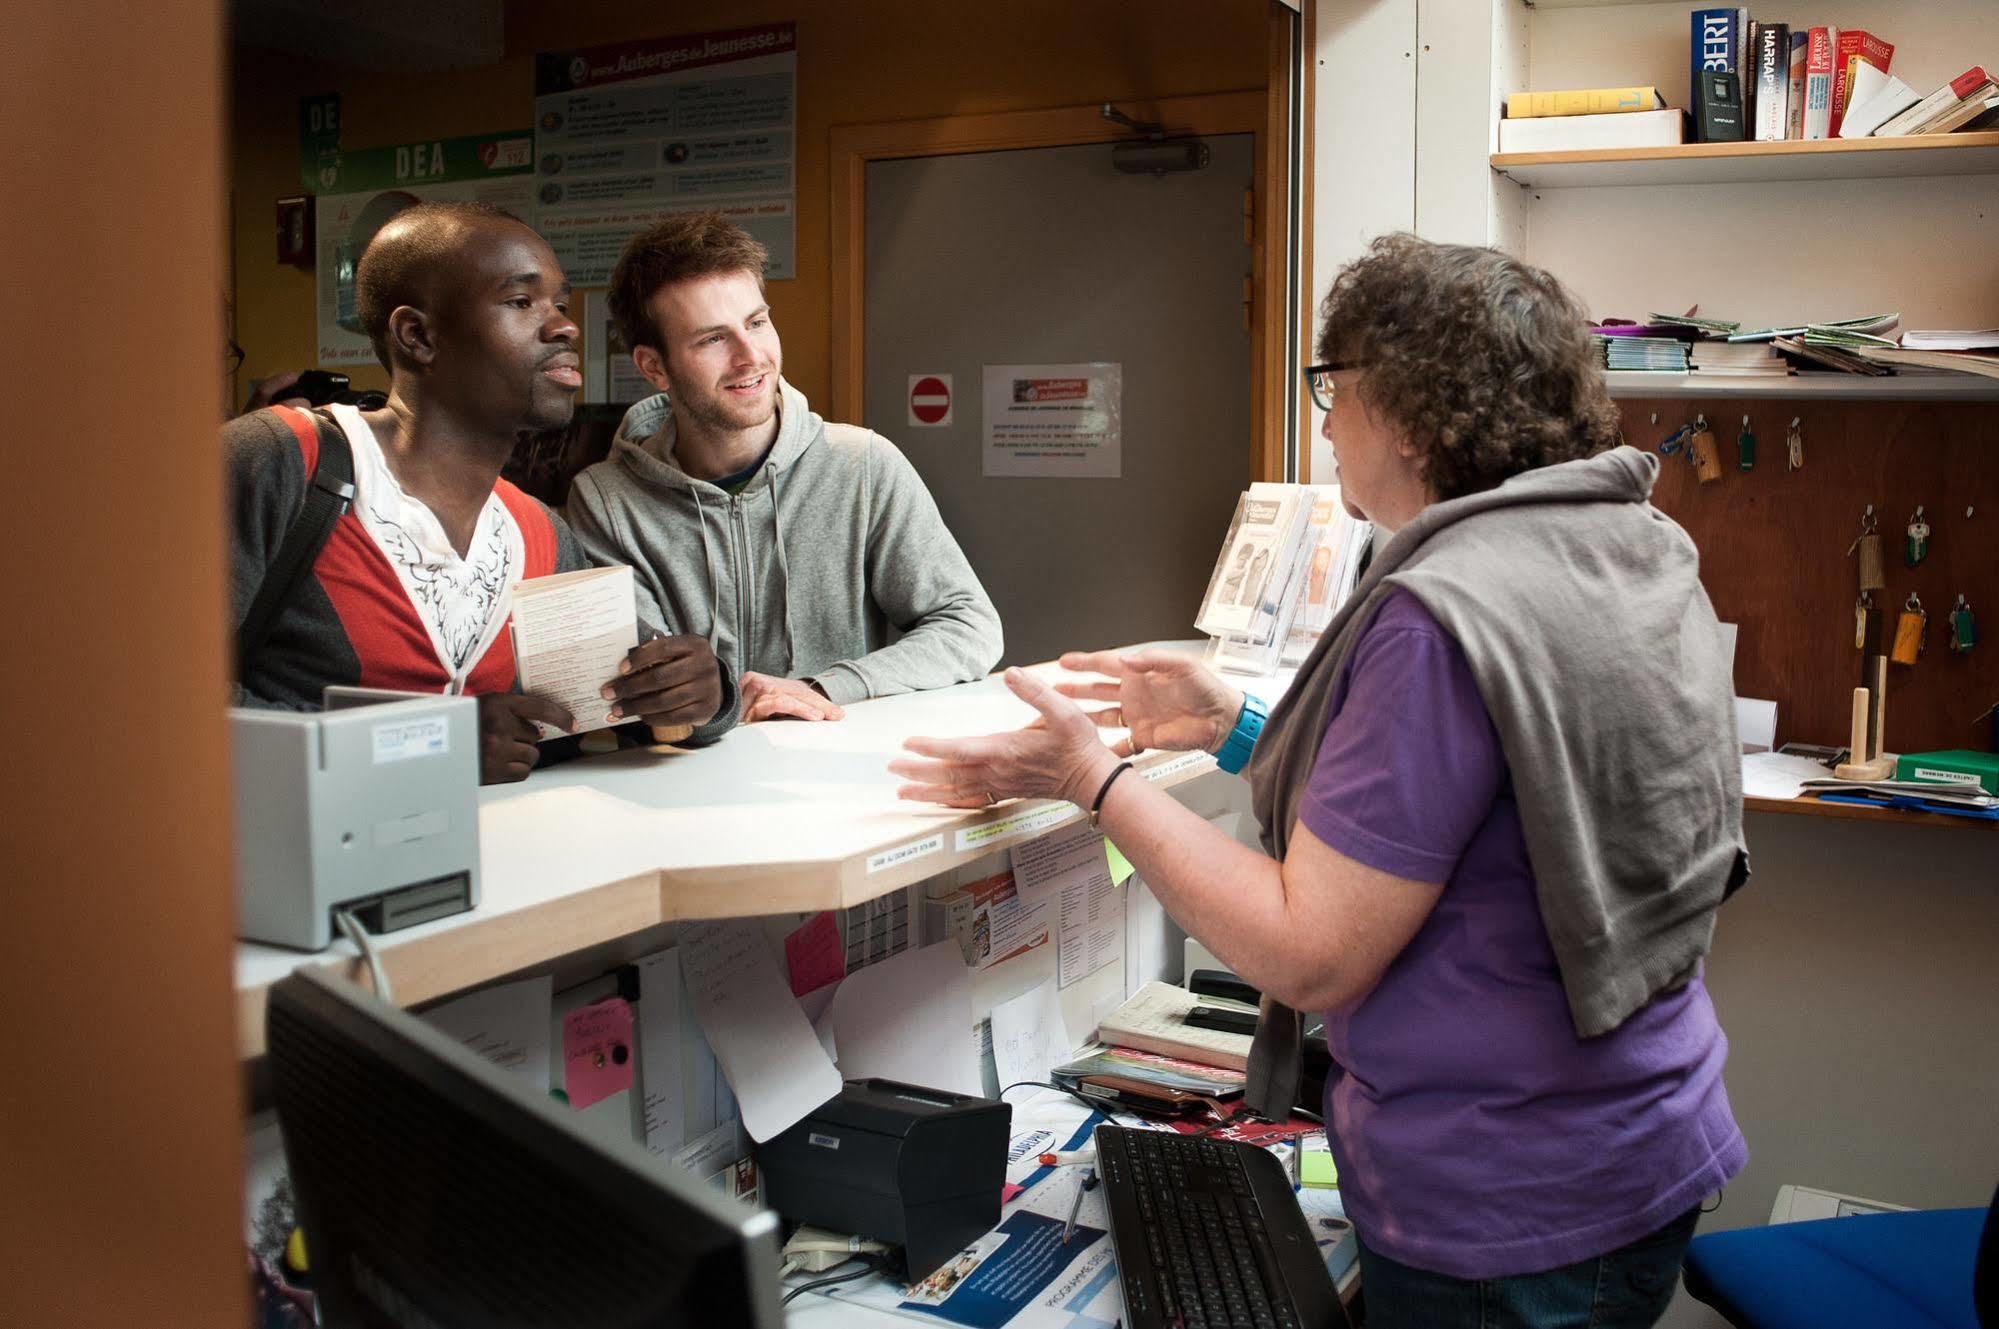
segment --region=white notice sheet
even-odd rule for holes
[[[1046,980],[1023,995],[994,1006],[991,1017],[992,1047],[1000,1089],[1026,1081],[1049,1081],[1052,1067],[1066,1062],[1072,1049],[1061,1012],[1055,983]]]
[[[679,953],[675,947],[639,959],[639,1072],[643,1093],[645,1143],[650,1152],[667,1155],[682,1146],[688,1133],[682,1072]]]
[[[986,476],[1032,476],[1074,478],[1118,478],[1121,474],[1121,364],[1111,363],[984,365],[982,473]]]
[[[610,703],[601,698],[599,689],[617,674],[619,662],[638,644],[633,573],[628,565],[571,572],[519,582],[513,587],[511,629],[522,691],[557,702],[572,712],[575,734],[607,727]],[[628,715],[615,723],[629,723],[639,717]]]
[[[917,950],[904,952],[849,974],[840,984],[828,1012],[839,1054],[841,1074],[848,1078],[881,1077],[916,1086],[979,1095],[983,1084],[972,1036],[971,982],[961,946],[951,938]]]
[[[1059,987],[1066,988],[1106,966],[1123,961],[1125,921],[1124,903],[1111,876],[1102,835],[1085,823],[1078,823],[1015,848],[1012,853],[1015,876],[1023,896],[1031,899],[1044,890],[1060,891],[1057,962]]]
[[[769,948],[759,924],[739,921],[684,923],[679,930],[679,950],[691,1005],[738,1101],[746,1131],[760,1143],[780,1133],[841,1091],[842,1079],[801,1010]]]
[[[424,1012],[421,1018],[504,1070],[517,1074],[543,1094],[551,1088],[551,1041],[552,981],[548,975],[484,988]]]

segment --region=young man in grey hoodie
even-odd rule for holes
[[[717,213],[668,217],[628,242],[613,274],[609,306],[638,369],[659,392],[625,414],[608,458],[577,475],[565,514],[592,559],[634,566],[641,617],[708,638],[717,654],[741,672],[742,719],[839,719],[847,702],[975,680],[990,670],[1003,652],[998,614],[911,465],[886,439],[859,427],[825,422],[781,376],[782,350],[763,292],[764,246]]]

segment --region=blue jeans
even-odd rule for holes
[[[1616,1250],[1545,1272],[1480,1280],[1461,1279],[1408,1266],[1371,1251],[1363,1240],[1358,1247],[1366,1329],[1645,1329],[1656,1322],[1672,1299],[1684,1257],[1700,1213],[1697,1206],[1648,1236]]]

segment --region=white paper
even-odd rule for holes
[[[552,978],[544,976],[496,985],[458,998],[422,1013],[423,1019],[502,1069],[518,1075],[544,1095],[552,1085],[550,1024],[553,1007]]]
[[[1828,768],[1807,757],[1771,752],[1745,754],[1742,760],[1743,796],[1793,800],[1802,794],[1804,781],[1827,778],[1830,774]]]
[[[632,568],[621,566],[553,575],[517,583],[513,589],[511,626],[521,690],[556,702],[572,712],[575,734],[605,728],[610,705],[599,692],[615,676],[624,657],[638,644]],[[627,715],[616,723],[630,723],[639,717]]]
[[[1777,704],[1774,700],[1735,697],[1735,703],[1740,742],[1744,753],[1767,752],[1775,747]]]
[[[843,1078],[820,1044],[774,958],[759,924],[740,922],[690,922],[680,926],[680,952],[691,1006],[738,1102],[744,1126],[755,1141],[762,1142],[783,1131],[840,1091]]]
[[[1121,474],[1121,365],[1112,362],[1032,365],[986,365],[983,369],[983,474],[987,476],[1037,476],[1073,478],[1118,478]]]
[[[1014,872],[1023,896],[1031,900],[1044,890],[1059,892],[1057,980],[1063,989],[1124,957],[1124,904],[1111,877],[1102,835],[1086,823],[1078,823],[1013,849]]]
[[[993,1007],[991,1021],[993,1055],[1000,1088],[1024,1081],[1049,1081],[1052,1067],[1067,1061],[1072,1048],[1061,1013],[1056,984],[1045,980],[1027,993]]]
[[[681,1147],[687,1137],[682,1061],[679,955],[677,949],[668,949],[639,959],[639,1001],[638,1006],[640,1082],[643,1089],[645,1145],[653,1154],[669,1154]]]
[[[948,939],[917,950],[907,951],[849,974],[839,985],[828,1012],[839,1053],[839,1073],[848,1078],[881,1077],[923,1087],[977,1095],[981,1089],[981,1078],[970,1035],[974,1024],[969,973],[957,941]]]

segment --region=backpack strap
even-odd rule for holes
[[[315,410],[306,413],[314,420],[318,441],[317,460],[301,507],[272,562],[268,566],[258,592],[237,633],[237,680],[244,680],[250,662],[260,650],[280,609],[289,601],[330,536],[338,519],[350,509],[354,494],[352,451],[341,427],[327,413]]]

